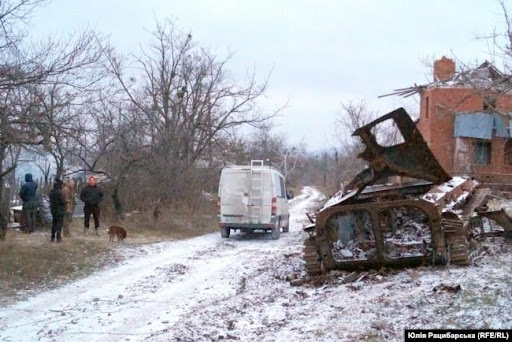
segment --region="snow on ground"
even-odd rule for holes
[[[56,290],[48,292],[0,310],[0,341],[215,341],[219,340],[262,341],[356,341],[365,339],[376,341],[402,341],[404,328],[510,328],[512,320],[512,261],[511,244],[499,238],[483,243],[472,267],[429,267],[411,270],[363,273],[360,282],[341,284],[342,272],[332,272],[323,286],[307,285],[293,288],[286,279],[290,274],[304,275],[304,264],[301,258],[302,246],[305,236],[301,229],[308,222],[304,213],[323,204],[323,196],[313,188],[306,187],[301,195],[290,201],[291,215],[290,233],[281,234],[280,240],[271,240],[270,234],[232,234],[230,239],[222,239],[218,233],[184,241],[163,243],[124,251],[128,260],[123,265],[104,271]]]

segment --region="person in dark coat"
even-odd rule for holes
[[[61,242],[63,236],[61,236],[64,220],[65,215],[66,217],[66,205],[67,201],[65,195],[62,190],[63,184],[62,180],[56,179],[53,188],[50,192],[49,196],[50,202],[50,206],[52,217],[52,223],[51,242],[57,240],[57,242]]]
[[[19,195],[23,202],[22,211],[26,221],[27,227],[26,233],[31,233],[35,231],[36,217],[37,210],[38,206],[37,195],[37,189],[38,185],[33,180],[32,174],[28,173],[25,176],[25,183],[21,187]]]
[[[98,186],[95,177],[91,176],[88,180],[88,184],[82,188],[80,195],[80,199],[84,202],[84,212],[85,216],[84,221],[84,234],[89,228],[89,223],[91,214],[93,215],[95,226],[96,233],[98,236],[98,229],[100,225],[99,221],[100,213],[100,204],[103,198],[103,193],[102,189]]]

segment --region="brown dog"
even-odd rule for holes
[[[113,225],[109,228],[108,232],[110,236],[110,240],[108,241],[112,242],[114,240],[114,236],[117,236],[117,241],[121,241],[126,238],[127,234],[126,230],[125,228],[120,226]]]

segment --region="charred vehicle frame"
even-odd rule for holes
[[[353,135],[359,136],[366,148],[359,156],[368,162],[369,166],[357,175],[344,189],[334,196],[317,215],[314,224],[305,228],[309,235],[305,242],[304,256],[308,273],[314,275],[336,269],[352,270],[383,267],[408,267],[427,263],[434,264],[465,264],[469,263],[468,240],[472,214],[484,201],[488,189],[479,189],[477,180],[461,177],[452,178],[446,173],[431,152],[414,123],[402,107],[356,130]],[[389,146],[382,146],[373,132],[376,125],[384,123],[390,124],[397,128],[403,139],[400,143]],[[400,176],[402,184],[378,184],[392,176]],[[412,232],[414,238],[409,239],[404,230]]]

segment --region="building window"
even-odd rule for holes
[[[474,164],[479,165],[489,165],[491,160],[491,142],[487,141],[476,141],[475,143],[474,158]]]
[[[485,96],[483,102],[483,110],[495,110],[496,106],[496,97],[492,96]]]
[[[425,115],[426,119],[428,119],[429,113],[429,98],[427,95],[425,98]]]
[[[504,150],[504,153],[505,165],[512,165],[512,139],[507,139]]]

